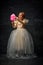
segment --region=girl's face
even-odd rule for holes
[[[23,14],[24,13],[19,13],[18,18],[19,20],[23,20],[24,19]]]

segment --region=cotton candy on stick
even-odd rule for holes
[[[15,21],[17,17],[16,16],[14,13],[10,15],[10,21],[13,22]]]

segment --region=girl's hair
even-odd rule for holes
[[[20,11],[18,15],[21,13],[22,13],[23,18],[25,18],[25,12],[21,12]]]

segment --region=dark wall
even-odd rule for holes
[[[11,26],[10,19],[9,21],[10,14],[15,13],[17,16],[20,11],[24,11],[26,15],[26,18],[30,19],[29,20],[29,25],[28,23],[26,27],[31,34],[33,38],[34,44],[34,50],[37,55],[41,55],[42,57],[43,53],[43,39],[42,41],[43,33],[43,9],[42,11],[43,7],[42,5],[43,5],[42,1],[40,1],[36,0],[38,1],[34,0],[36,1],[32,0],[27,1],[25,0],[8,0],[10,1],[6,0],[8,1],[1,1],[1,13],[0,11],[1,16],[0,29],[1,30],[0,35],[0,54],[6,54],[7,46],[8,39],[10,34],[13,29]]]

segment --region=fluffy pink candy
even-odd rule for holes
[[[10,21],[13,22],[16,20],[16,15],[15,14],[11,14],[10,17]]]

